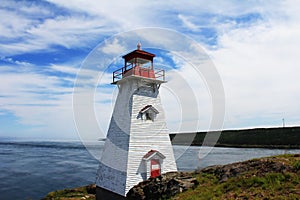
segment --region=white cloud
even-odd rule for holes
[[[63,65],[52,64],[50,68],[52,69],[50,70],[53,70],[65,73],[76,75],[78,73],[79,69],[74,67]]]
[[[141,1],[133,3],[130,1],[121,1],[123,2],[115,1],[104,1],[100,3],[97,1],[89,0],[85,1],[81,1],[75,0],[76,1],[58,0],[47,0],[50,2],[57,5],[62,6],[69,9],[74,11],[87,13],[91,15],[100,17],[111,24],[111,28],[115,26],[117,31],[122,31],[138,27],[143,24],[150,22],[148,16],[150,15],[154,16],[155,9],[151,9],[152,3],[148,2],[143,2]]]
[[[39,26],[31,27],[27,32],[34,37],[36,37],[38,43],[43,43],[48,45],[53,44],[61,45],[69,48],[73,46],[84,46],[84,42],[86,42],[94,37],[97,32],[100,33],[101,25],[104,23],[98,20],[96,22],[95,19],[83,17],[75,17],[61,16],[53,19],[46,19],[43,23],[38,25]],[[98,23],[98,26],[95,25]]]
[[[0,85],[1,96],[0,101],[0,110],[11,113],[15,118],[19,124],[26,128],[22,131],[14,134],[19,136],[30,137],[50,138],[61,137],[70,137],[75,138],[75,127],[73,122],[72,103],[72,94],[73,88],[70,88],[63,86],[64,80],[57,77],[53,77],[46,75],[29,72],[24,72],[16,73],[9,71],[2,71],[0,75],[1,84]],[[14,128],[12,128],[11,132],[15,132]]]
[[[78,13],[75,13],[71,15],[64,13],[55,14],[51,12],[56,10],[45,5],[39,5],[38,2],[33,3],[28,6],[26,2],[5,1],[4,5],[0,9],[0,35],[2,36],[0,45],[1,49],[0,54],[3,56],[13,55],[41,50],[51,51],[54,45],[59,45],[67,48],[80,47],[85,47],[89,45],[91,41],[93,41],[104,34],[110,34],[113,30],[110,23],[99,17],[96,18],[92,16]],[[105,26],[110,25],[109,29]]]
[[[5,39],[3,38],[9,39],[13,38],[17,38],[21,37],[25,35],[25,30],[32,25],[33,21],[31,19],[25,18],[13,12],[1,9],[0,10],[0,17],[1,21],[0,26],[0,35],[2,38],[1,40]]]
[[[224,22],[214,21],[210,15],[222,18],[225,12],[229,16],[235,16],[242,14],[253,12],[266,11],[271,5],[263,5],[261,8],[249,3],[239,3],[218,1],[218,3],[209,3],[205,1],[195,3],[191,2],[185,4],[168,1],[162,2],[156,2],[142,1],[133,3],[129,1],[121,2],[113,1],[101,2],[90,0],[85,1],[49,0],[50,6],[45,3],[29,3],[25,1],[20,2],[10,1],[4,1],[0,14],[0,34],[6,38],[11,38],[0,44],[2,55],[10,55],[44,49],[48,51],[55,45],[60,45],[67,48],[80,47],[85,47],[98,38],[119,32],[137,28],[148,27],[157,27],[170,28],[186,32],[184,27],[178,26],[182,23],[190,29],[196,31],[198,27],[208,26],[218,28]],[[123,8],[126,4],[126,9]],[[207,13],[209,17],[207,20]]]
[[[115,38],[112,42],[113,43],[107,43],[107,41],[105,41],[105,45],[101,48],[103,49],[98,49],[107,54],[112,54],[116,55],[125,54],[123,53],[127,50],[126,49],[123,45],[120,44],[118,39]]]
[[[182,22],[184,26],[193,31],[197,31],[199,28],[198,26],[191,22],[188,18],[188,17],[185,16],[181,14],[179,14],[178,17]]]
[[[49,132],[70,132],[74,131],[72,108],[72,88],[63,84],[74,82],[73,76],[79,71],[80,87],[94,87],[98,83],[110,84],[112,74],[104,72],[103,67],[90,62],[85,69],[79,69],[75,66],[64,64],[48,64],[49,71],[66,73],[68,76],[55,77],[44,74],[38,74],[33,63],[29,71],[20,71],[19,65],[27,66],[31,64],[13,59],[13,55],[41,50],[51,52],[57,45],[72,49],[87,47],[115,33],[143,27],[156,27],[171,28],[185,33],[204,44],[202,28],[211,28],[215,30],[217,43],[214,49],[206,48],[214,61],[224,82],[226,92],[227,110],[226,127],[262,126],[270,124],[275,124],[274,120],[285,118],[288,124],[297,124],[300,120],[298,116],[300,110],[296,102],[299,98],[298,61],[299,55],[298,51],[300,30],[299,25],[299,4],[294,1],[278,1],[270,3],[269,1],[208,1],[187,2],[182,7],[182,2],[166,1],[160,2],[150,1],[141,1],[133,3],[129,1],[122,2],[112,1],[102,2],[90,0],[85,1],[47,0],[52,5],[22,1],[7,1],[1,2],[0,11],[0,54],[3,60],[12,64],[16,64],[14,69],[8,66],[1,66],[1,79],[0,92],[6,98],[0,98],[1,109],[11,111],[24,124],[35,126],[41,131],[49,128]],[[189,44],[178,42],[178,38],[174,34],[164,35],[159,32],[137,31],[137,37],[120,38],[109,43],[102,49],[104,53],[118,55],[123,53],[131,48],[122,44],[122,39],[132,40],[135,48],[137,38],[145,40],[141,44],[151,48],[151,42],[157,42],[153,46],[158,45],[167,49],[171,46],[178,50],[173,52],[175,56],[169,55],[181,68],[169,72],[170,82],[161,87],[163,102],[172,102],[165,107],[173,131],[178,129],[176,122],[182,120],[171,116],[178,116],[182,110],[174,92],[180,88],[182,92],[177,96],[189,97],[184,89],[189,88],[195,94],[199,109],[200,129],[206,129],[210,121],[211,109],[210,95],[206,88],[205,81],[193,82],[195,73],[186,61],[176,57],[180,55],[197,63],[204,62],[193,55],[199,55],[196,48],[193,54],[186,55],[185,51],[193,48]],[[112,107],[111,102],[111,88],[99,88],[94,100],[96,104],[98,121],[108,124]],[[256,14],[259,18],[252,21],[246,19],[242,22],[238,22],[237,18],[249,14]],[[195,118],[185,118],[184,127],[189,127],[195,122]],[[189,114],[195,111],[195,107],[188,107],[183,110]],[[188,81],[187,86],[180,85],[180,77]]]
[[[32,65],[31,63],[17,60],[12,59],[14,58],[8,57],[0,57],[0,60],[13,64],[15,64],[21,66],[32,66]]]
[[[221,48],[210,53],[222,77],[226,91],[227,111],[226,125],[228,128],[248,126],[272,126],[281,125],[281,119],[286,117],[286,121],[292,125],[299,123],[300,119],[297,115],[300,111],[297,101],[299,98],[300,82],[298,76],[300,72],[298,65],[300,40],[299,41],[300,27],[298,23],[299,13],[295,17],[291,15],[288,20],[282,21],[282,18],[273,18],[266,22],[257,24],[251,27],[239,29],[231,29],[219,36],[219,44]]]

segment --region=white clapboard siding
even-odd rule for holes
[[[158,151],[166,157],[161,163],[161,173],[165,173],[171,171],[177,171],[177,169],[172,146],[170,141],[168,129],[166,125],[164,111],[161,102],[158,89],[154,87],[148,87],[149,83],[143,82],[143,78],[129,78],[119,83],[119,91],[109,129],[103,153],[97,174],[97,186],[101,187],[124,196],[135,185],[142,181],[146,180],[150,174],[150,170],[143,158],[150,150],[154,150]],[[139,116],[140,111],[147,105],[152,105],[158,112],[154,121],[148,120],[142,120]],[[151,84],[155,86],[156,83]]]

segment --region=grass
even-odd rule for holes
[[[300,195],[300,160],[299,156],[289,155],[280,156],[267,158],[268,160],[276,162],[284,163],[288,170],[279,173],[273,172],[269,172],[266,168],[266,173],[262,174],[257,173],[258,169],[253,169],[238,175],[238,176],[229,178],[227,181],[221,183],[217,175],[211,172],[205,173],[201,172],[195,175],[199,183],[196,189],[191,189],[172,198],[172,199],[189,200],[202,200],[225,199],[299,199]]]
[[[48,193],[48,195],[44,198],[41,200],[73,200],[77,199],[94,200],[95,198],[95,196],[92,191],[91,193],[92,187],[92,185],[88,185],[90,186],[86,186],[73,189],[67,189],[55,191]]]
[[[270,200],[274,199],[278,200],[295,199],[299,199],[300,195],[300,155],[292,155],[288,154],[284,155],[255,159],[248,161],[223,166],[207,168],[206,170],[197,171],[190,174],[196,178],[199,183],[196,188],[185,191],[171,198],[174,200],[218,200],[233,199],[250,200],[254,199],[261,200]],[[95,185],[88,186],[72,189],[67,189],[49,193],[43,200],[56,200],[95,199]],[[222,177],[231,173],[225,180]]]
[[[300,170],[300,161],[297,161],[293,163],[294,168],[298,171]]]

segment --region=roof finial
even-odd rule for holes
[[[137,50],[141,50],[141,43],[139,41],[137,45]]]

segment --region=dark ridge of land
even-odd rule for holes
[[[226,130],[222,131],[218,140],[216,144],[212,141],[207,140],[204,144],[208,146],[227,147],[254,148],[272,148],[295,149],[300,149],[300,127],[282,127],[280,128],[257,128],[253,129],[231,130]],[[211,134],[211,138],[217,138],[220,132],[214,131],[209,132],[185,133],[170,134],[170,138],[173,145],[185,145],[202,146],[204,139],[207,134]]]
[[[128,193],[126,199],[142,200],[143,199],[153,200],[160,199],[188,200],[205,199],[294,199],[299,199],[300,193],[300,153],[293,155],[282,155],[256,159],[224,165],[213,166],[191,172],[170,172],[162,175],[156,178],[151,178],[133,187]],[[96,189],[95,185],[82,187],[51,192],[42,200],[64,200],[95,199]]]

